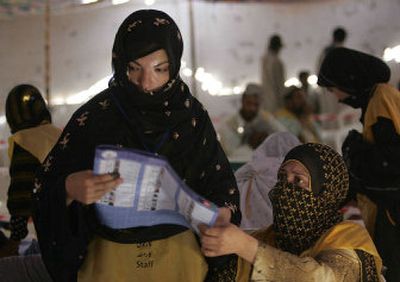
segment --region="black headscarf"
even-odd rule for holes
[[[139,128],[138,136],[146,142],[153,142],[155,137],[148,134],[144,137],[143,132],[158,134],[172,129],[186,120],[190,119],[193,98],[190,93],[188,87],[184,84],[179,75],[180,64],[183,50],[183,44],[181,34],[174,20],[164,12],[156,10],[139,10],[127,17],[119,28],[114,41],[112,63],[114,70],[114,74],[110,84],[113,91],[124,111],[135,127]],[[167,54],[169,63],[170,79],[165,85],[155,92],[145,93],[127,79],[127,71],[128,63],[163,48]]]
[[[119,28],[114,41],[112,59],[112,64],[114,71],[112,82],[121,85],[129,85],[126,74],[127,72],[128,63],[158,50],[163,49],[166,51],[169,61],[170,78],[176,79],[179,73],[181,59],[183,51],[183,43],[181,34],[176,24],[172,18],[164,12],[156,10],[140,10],[133,13],[125,19]]]
[[[6,119],[13,134],[20,130],[37,126],[45,122],[51,122],[51,116],[46,106],[46,104],[39,90],[34,86],[26,84],[21,84],[13,88],[9,93],[6,102]]]
[[[293,148],[286,156],[282,166],[291,161],[296,161],[301,163],[308,171],[311,177],[311,185],[312,191],[308,191],[293,184],[289,183],[284,175],[278,173],[278,182],[274,188],[269,193],[274,212],[273,229],[276,235],[277,246],[283,250],[298,255],[309,248],[330,228],[341,221],[342,217],[339,211],[343,204],[347,194],[349,183],[347,169],[341,156],[334,150],[327,145],[308,143]]]
[[[344,103],[354,108],[365,108],[368,103],[372,91],[375,85],[379,83],[385,83],[389,81],[391,73],[389,67],[380,59],[371,55],[347,48],[335,48],[328,53],[322,62],[318,77],[318,85],[324,87],[336,87],[341,90],[350,95],[350,97],[340,102]]]

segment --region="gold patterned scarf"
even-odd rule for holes
[[[309,143],[303,145],[297,146],[288,153],[282,166],[288,161],[297,161],[304,165],[309,172],[311,177],[312,192],[299,187],[295,184],[288,183],[286,179],[282,174],[278,174],[278,182],[269,194],[273,207],[274,214],[273,229],[276,235],[277,246],[283,250],[298,255],[310,247],[330,228],[341,221],[342,217],[339,210],[345,200],[348,189],[348,175],[346,167],[340,155],[334,150],[327,145]]]

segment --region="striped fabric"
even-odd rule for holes
[[[11,232],[11,238],[15,240],[20,240],[26,237],[28,232],[27,227],[27,222],[32,213],[32,195],[34,179],[36,169],[40,166],[40,162],[31,154],[15,143],[10,165],[9,174],[10,172],[10,185],[8,191],[7,207],[11,216],[12,225]]]

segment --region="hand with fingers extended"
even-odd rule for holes
[[[87,170],[83,171],[79,171],[71,174],[66,178],[65,183],[65,187],[67,195],[67,206],[74,200],[84,204],[91,204],[99,200],[103,195],[112,190],[124,181],[118,176],[120,175],[110,174],[95,175],[92,170]]]
[[[251,263],[253,263],[258,247],[258,241],[254,238],[243,231],[237,226],[228,222],[227,224],[212,227],[202,224],[199,225],[201,239],[202,251],[205,256],[212,257],[230,254],[236,254]]]

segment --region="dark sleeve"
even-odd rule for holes
[[[13,216],[17,216],[28,217],[32,215],[32,192],[34,187],[33,185],[35,176],[35,172],[40,166],[40,162],[30,153],[15,143],[9,169],[10,179],[10,183],[8,191],[7,206],[9,213]]]
[[[65,179],[71,173],[91,168],[94,154],[90,139],[89,132],[91,113],[83,110],[78,110],[73,116],[65,128],[60,138],[41,166],[36,175],[34,195],[35,212],[34,221],[44,262],[50,274],[55,281],[76,281],[76,274],[84,258],[90,234],[87,219],[87,213],[88,207],[74,201],[68,208],[66,202]],[[88,120],[76,120],[83,115],[87,116]]]
[[[399,199],[400,187],[400,137],[397,133],[391,120],[380,117],[372,127],[375,143],[371,144],[363,140],[361,136],[350,133],[343,144],[343,155],[348,165],[350,175],[356,183],[358,181],[360,189],[366,194],[371,193],[376,196],[382,195],[383,196],[395,197]]]
[[[203,128],[199,129],[200,134],[189,147],[192,147],[192,157],[183,163],[186,169],[184,174],[188,185],[195,191],[220,207],[229,207],[232,213],[231,222],[237,225],[240,225],[241,215],[239,205],[239,193],[233,172],[218,140],[209,116],[205,113],[203,116],[204,120],[201,123]],[[237,265],[237,255],[230,255],[211,258],[206,258],[209,268],[205,281],[210,282],[225,281],[223,282],[235,281]]]
[[[217,138],[215,130],[207,113],[203,115],[204,121],[200,124],[204,127],[200,129],[201,134],[194,141],[192,147],[192,158],[185,160],[185,164],[183,164],[186,168],[184,173],[188,186],[200,194],[220,207],[228,207],[232,213],[231,222],[239,226],[241,219],[241,215],[239,207],[239,193],[233,172],[225,154]]]
[[[374,258],[372,255],[364,251],[357,249],[355,251],[361,263],[361,277],[360,281],[374,282],[378,282],[380,281],[379,276]]]

